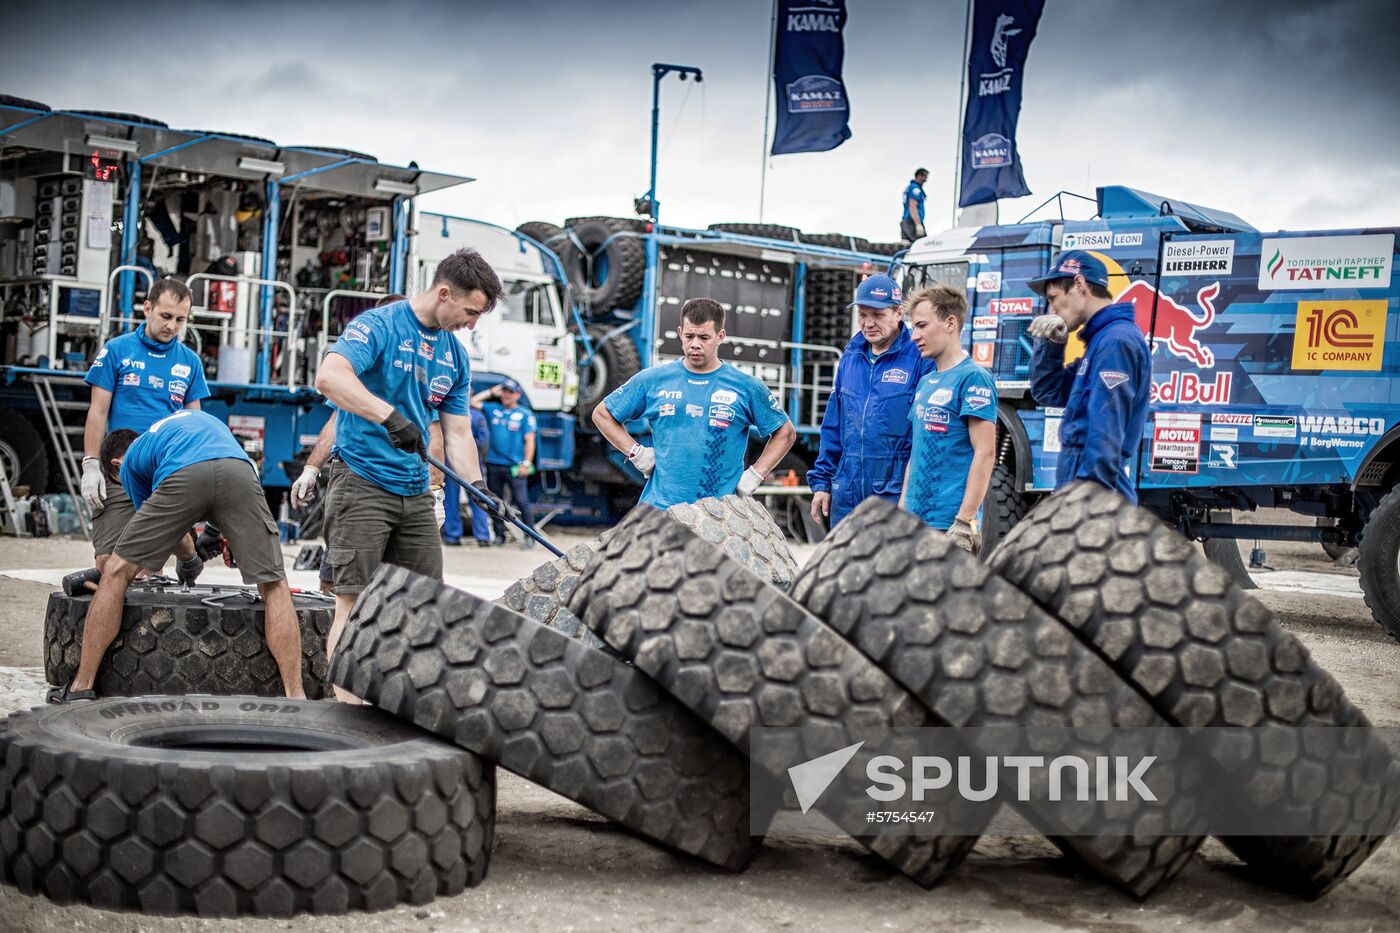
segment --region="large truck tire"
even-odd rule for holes
[[[997,755],[1000,750],[982,742],[981,727],[1013,727],[1052,730],[1101,727],[1148,728],[1166,725],[1144,700],[1060,622],[943,535],[887,501],[873,497],[857,507],[813,553],[793,586],[792,597],[838,632],[930,709],[941,725],[964,728],[975,753]],[[1069,826],[1054,813],[1043,817],[1032,808],[1020,808],[1029,821],[1067,854],[1141,899],[1183,869],[1204,838],[1179,833],[1201,822],[1206,806],[1193,798],[1193,787],[1182,781],[1159,803],[1094,802],[1074,815],[1081,821]],[[1037,778],[1039,799],[1045,799],[1044,775]],[[1082,827],[1093,825],[1097,835],[1085,835]],[[1020,695],[1025,701],[1008,703],[1006,697]]]
[[[52,107],[43,103],[24,98],[6,94],[0,94],[0,106],[24,108],[39,111],[50,111]]]
[[[168,124],[160,120],[131,113],[96,110],[75,110],[70,112],[80,115],[162,128],[168,128]]]
[[[1320,545],[1328,557],[1336,563],[1344,565],[1354,564],[1358,560],[1357,547],[1329,541],[1321,541]],[[1315,524],[1320,528],[1336,528],[1339,521],[1334,517],[1318,517]]]
[[[567,274],[576,294],[586,298],[590,312],[596,314],[619,308],[630,308],[635,304],[641,292],[645,270],[645,251],[640,239],[629,235],[613,236],[631,232],[614,222],[603,220],[584,220],[569,229],[571,236],[561,256]]]
[[[29,495],[38,496],[47,492],[49,473],[49,458],[43,439],[33,425],[16,410],[0,407],[0,463],[3,467],[10,486],[29,486]]]
[[[457,894],[484,879],[490,858],[495,810],[495,773],[478,758],[373,710],[326,701],[272,701],[257,697],[191,696],[69,704],[13,714],[0,725],[0,881],[55,901],[152,914],[291,916],[380,909]]]
[[[281,677],[264,640],[264,606],[238,587],[194,586],[186,593],[174,587],[143,586],[138,583],[127,591],[120,631],[99,666],[95,687],[99,697],[196,694],[283,696]],[[93,594],[70,597],[57,591],[49,596],[44,628],[44,663],[47,680],[56,687],[70,683],[77,672],[86,617]],[[326,639],[333,617],[333,603],[325,599],[293,594],[301,635],[303,688],[308,698],[318,699],[326,694]],[[231,596],[209,605],[202,602],[203,598]]]
[[[787,752],[787,743],[752,741],[749,729],[764,726],[821,729],[833,750],[858,741],[848,729],[924,726],[930,719],[922,705],[816,618],[719,549],[657,510],[642,504],[616,528],[578,583],[569,607],[612,648],[620,652],[749,757],[768,780],[784,780],[791,761],[772,759],[773,752]],[[874,836],[864,818],[868,806],[849,793],[827,793],[814,805],[822,814],[923,887],[933,887],[957,867],[976,843],[976,836],[908,834],[907,829]],[[965,813],[970,806],[951,795],[934,803],[941,819],[945,813]],[[808,750],[812,757],[829,750],[822,748]]]
[[[1250,573],[1241,551],[1240,539],[1230,538],[1210,538],[1201,542],[1205,556],[1222,568],[1239,587],[1246,590],[1259,588]],[[1233,516],[1228,510],[1221,513],[1210,513],[1210,520],[1222,524],[1233,524]]]
[[[1273,620],[1271,613],[1183,538],[1152,515],[1098,484],[1083,480],[1045,499],[1012,530],[990,557],[991,567],[1065,622],[1171,724],[1196,729],[1213,726],[1243,727],[1368,726],[1367,718],[1347,700],[1339,684],[1313,661],[1304,647]],[[1207,731],[1210,774],[1233,795],[1232,805],[1258,828],[1258,835],[1224,837],[1222,841],[1274,888],[1307,897],[1319,897],[1361,865],[1385,836],[1370,829],[1400,819],[1400,768],[1379,738],[1367,732],[1365,742],[1317,757],[1305,742],[1283,755],[1216,745]],[[1335,808],[1339,833],[1322,836],[1264,836],[1282,812],[1312,813]],[[1314,800],[1314,775],[1331,775],[1332,787],[1350,785],[1352,792]],[[1237,739],[1238,728],[1223,732]]]
[[[982,532],[982,543],[983,553],[990,553],[1001,538],[1023,518],[1030,508],[1030,498],[1026,493],[1017,488],[1012,470],[1006,464],[996,463],[993,468],[990,480]]]
[[[515,230],[520,233],[537,241],[550,249],[557,254],[561,254],[565,248],[567,241],[565,233],[563,229],[553,224],[539,221],[531,221],[520,224]]]
[[[595,353],[591,365],[584,366],[584,349],[581,342],[575,342],[579,356],[580,384],[577,404],[579,425],[589,432],[597,432],[591,417],[593,411],[607,396],[641,370],[641,359],[637,346],[628,333],[619,334],[602,343],[598,343],[612,329],[605,325],[589,325],[587,330],[595,345]]]
[[[332,682],[380,708],[601,814],[650,839],[731,870],[743,869],[755,854],[757,843],[749,834],[749,771],[743,756],[634,667],[513,612],[387,563],[377,570],[349,618],[331,663]]]
[[[582,641],[590,647],[602,649],[606,647],[568,608],[568,602],[582,573],[598,546],[598,539],[574,546],[561,557],[543,564],[511,585],[495,603],[521,614],[535,622]]]
[[[870,241],[863,238],[835,233],[812,234],[804,233],[799,233],[799,238],[802,243],[833,248],[862,252],[870,252]]]
[[[618,230],[624,230],[636,233],[647,233],[650,222],[639,217],[619,217],[595,215],[593,216],[565,218],[564,227],[573,227],[580,224],[590,222],[601,222],[609,224]]]
[[[799,242],[801,234],[797,228],[783,225],[732,222],[710,224],[708,229],[714,231],[791,242]]]
[[[1357,563],[1364,600],[1378,624],[1393,637],[1400,641],[1400,487],[1392,490],[1382,498],[1370,515],[1362,533]]]

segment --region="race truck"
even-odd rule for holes
[[[425,285],[442,256],[464,244],[482,249],[501,272],[507,294],[499,314],[488,315],[473,336],[474,374],[485,385],[509,376],[530,387],[531,404],[552,419],[541,430],[540,462],[562,470],[571,464],[572,421],[565,412],[575,404],[574,350],[558,284],[565,281],[556,256],[521,235],[485,223],[415,212],[417,195],[472,181],[465,177],[384,164],[367,154],[321,146],[288,146],[239,133],[173,129],[161,121],[132,114],[52,109],[43,103],[0,95],[0,464],[11,487],[27,487],[31,495],[66,491],[75,503],[88,389],[81,379],[107,340],[138,325],[143,294],[157,275],[181,276],[195,295],[183,339],[200,354],[213,395],[203,406],[226,421],[262,465],[263,480],[275,513],[290,483],[288,475],[330,414],[313,387],[320,357],[351,317],[388,295]]]
[[[1063,249],[1087,250],[1105,261],[1115,301],[1131,301],[1152,350],[1152,410],[1131,473],[1142,503],[1192,539],[1204,540],[1209,553],[1247,580],[1235,539],[1316,540],[1334,549],[1356,546],[1362,592],[1376,620],[1400,639],[1400,315],[1395,314],[1400,281],[1393,280],[1396,228],[1260,232],[1233,214],[1125,187],[1098,188],[1096,217],[957,229],[919,239],[894,265],[906,288],[944,281],[965,289],[970,308],[967,351],[992,373],[999,389],[998,452],[986,518],[989,545],[1053,487],[1061,410],[1038,406],[1029,392],[1030,320],[1049,309],[1027,286]],[[1234,524],[1233,515],[1262,508],[1285,508],[1314,519],[1314,525]],[[1083,355],[1083,345],[1071,337],[1066,360]]]
[[[855,327],[850,303],[861,276],[884,269],[903,244],[875,243],[842,234],[811,234],[775,224],[717,223],[704,230],[659,226],[639,218],[585,217],[566,220],[563,227],[537,221],[521,225],[517,231],[548,247],[560,259],[576,311],[580,385],[577,406],[576,465],[571,472],[541,478],[537,501],[564,523],[614,522],[637,501],[642,477],[595,431],[590,414],[603,398],[641,369],[683,356],[677,335],[680,305],[689,298],[710,297],[725,307],[727,338],[720,351],[721,358],[760,379],[782,400],[800,438],[769,482],[799,484],[816,455],[822,416],[835,379],[836,364]],[[780,521],[798,536],[820,536],[797,497],[775,499]],[[651,434],[645,420],[626,425],[639,439]]]

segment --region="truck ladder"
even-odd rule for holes
[[[91,516],[86,502],[81,495],[81,469],[82,451],[74,452],[69,436],[75,434],[82,440],[83,425],[66,425],[63,418],[64,410],[85,410],[89,407],[87,403],[71,400],[58,401],[53,390],[53,384],[76,385],[82,384],[82,378],[75,376],[55,376],[36,374],[30,376],[49,434],[52,448],[57,454],[61,473],[68,492],[74,501],[84,535],[91,539]]]

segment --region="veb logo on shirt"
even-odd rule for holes
[[[732,404],[738,401],[738,395],[734,391],[720,389],[711,394],[710,400],[712,403],[725,404]]]
[[[177,364],[171,367],[170,374],[173,379],[185,379],[190,375],[191,369],[187,364]]]
[[[938,406],[946,405],[953,398],[953,393],[951,389],[945,388],[938,388],[929,396],[929,403]]]

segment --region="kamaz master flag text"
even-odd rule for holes
[[[1024,181],[1015,136],[1022,95],[1023,68],[1044,4],[1044,0],[976,0],[968,60],[967,101],[963,127],[959,207],[1031,194]]]
[[[831,150],[850,138],[848,101],[841,77],[844,56],[843,31],[846,18],[845,0],[778,0],[774,56],[774,79],[776,87],[777,119],[771,153],[776,154]]]

